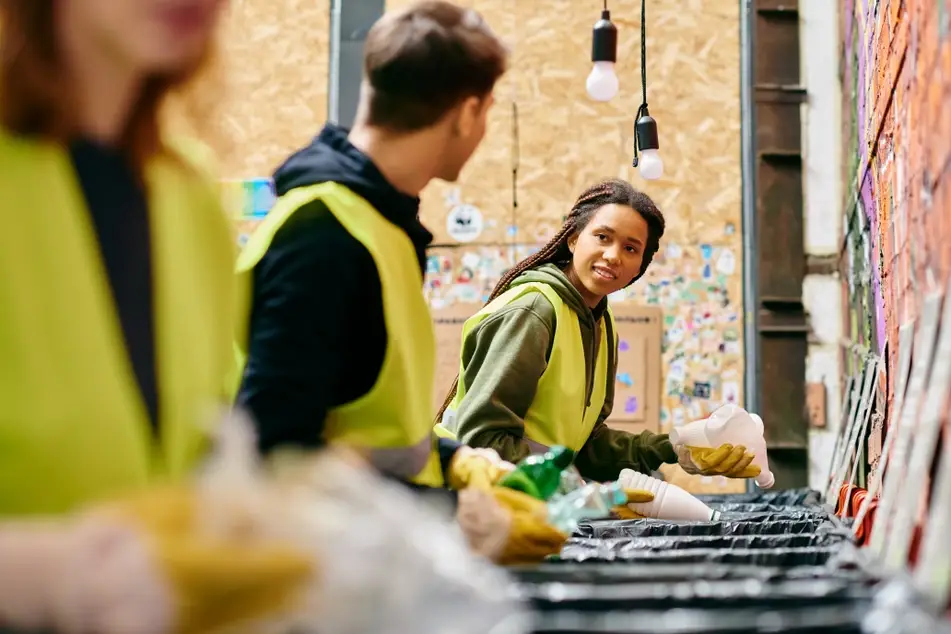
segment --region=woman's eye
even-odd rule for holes
[[[631,246],[627,246],[626,248],[628,251],[629,252],[634,254],[638,253],[638,249],[635,247]]]
[[[605,241],[607,238],[606,234],[596,234],[597,238],[601,241]]]

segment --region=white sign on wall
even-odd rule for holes
[[[460,204],[453,207],[449,212],[447,218],[447,232],[451,238],[459,242],[470,242],[478,238],[482,233],[484,224],[483,217],[479,209],[474,206],[465,204]]]

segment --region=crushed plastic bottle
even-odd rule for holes
[[[574,465],[570,465],[561,472],[560,479],[560,484],[558,489],[556,495],[561,496],[566,495],[583,487],[587,484],[576,467]]]
[[[612,508],[627,503],[627,496],[622,486],[618,481],[607,484],[592,483],[550,502],[548,506],[548,519],[550,524],[565,533],[570,534],[574,532],[582,521],[589,519],[601,519],[609,516]]]
[[[744,446],[755,455],[752,465],[760,466],[761,472],[754,480],[760,488],[767,489],[774,485],[775,479],[769,468],[766,444],[764,437],[764,425],[761,418],[734,404],[727,404],[714,411],[709,417],[671,430],[669,436],[671,443],[679,445],[716,447],[725,443]]]

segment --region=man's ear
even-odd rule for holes
[[[474,132],[480,118],[486,105],[485,100],[474,96],[471,96],[464,99],[457,107],[457,114],[454,129],[457,136],[465,137],[470,135]]]

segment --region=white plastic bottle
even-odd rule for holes
[[[719,519],[719,512],[715,511],[686,491],[675,485],[629,469],[623,469],[618,480],[625,489],[634,489],[647,490],[654,494],[654,500],[647,503],[634,503],[627,505],[633,510],[646,517],[669,520],[694,521],[713,521]]]
[[[764,432],[764,423],[758,415],[749,413],[738,405],[728,404],[719,408],[707,418],[670,430],[669,439],[675,446],[681,444],[691,446],[716,447],[725,443],[744,446],[755,455],[752,464],[760,467],[761,472],[754,480],[760,488],[767,489],[774,485],[775,479],[769,468]]]

